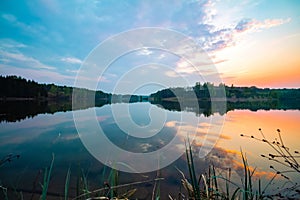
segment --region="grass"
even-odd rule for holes
[[[41,186],[42,188],[42,194],[40,199],[42,200],[46,200],[47,196],[48,187],[49,185],[52,171],[54,162],[54,153],[52,156],[52,160],[49,168],[50,169],[46,168],[45,169],[43,183]]]
[[[274,174],[266,183],[262,183],[261,179],[254,178],[257,169],[250,167],[245,153],[240,149],[241,160],[243,167],[243,173],[241,177],[241,182],[232,181],[232,169],[220,172],[213,164],[209,166],[205,173],[199,174],[196,170],[193,148],[189,140],[186,143],[185,155],[187,163],[188,178],[180,169],[176,168],[181,176],[181,184],[179,187],[179,193],[177,199],[169,195],[170,200],[176,199],[180,200],[189,199],[197,200],[216,199],[232,200],[237,199],[250,200],[273,199],[299,199],[300,195],[299,184],[293,183],[288,174],[292,172],[300,173],[300,168],[298,160],[300,156],[298,151],[291,151],[284,143],[282,139],[280,130],[277,130],[278,138],[270,142],[265,136],[261,129],[258,129],[262,139],[254,136],[240,135],[246,138],[268,144],[274,153],[260,155],[269,162],[273,162],[286,168],[283,170],[279,170],[274,165],[270,165],[270,168]],[[160,184],[163,178],[158,170],[155,179],[126,183],[124,184],[120,183],[120,172],[114,169],[110,169],[108,176],[102,187],[92,190],[89,189],[89,174],[79,167],[77,172],[76,191],[76,195],[72,197],[70,189],[71,175],[71,168],[69,167],[66,173],[63,193],[57,199],[71,200],[114,199],[126,199],[133,198],[137,190],[136,186],[147,183],[154,182],[151,200],[159,200],[164,193],[168,193],[168,191],[161,191]],[[40,200],[46,200],[50,195],[48,191],[51,179],[55,158],[53,154],[50,165],[44,171],[41,186]],[[268,191],[277,176],[281,176],[287,182],[275,191]],[[21,156],[11,154],[7,156],[0,161],[0,167],[9,162]],[[0,185],[0,189],[5,200],[9,200],[7,188]],[[34,199],[36,188],[40,173],[38,173],[32,192],[31,199]],[[23,199],[21,190],[18,199]],[[104,181],[105,168],[102,176]]]
[[[9,163],[16,159],[19,159],[20,157],[20,155],[16,154],[18,155],[10,154],[6,156],[0,160],[0,169],[4,164]]]
[[[300,189],[299,191],[300,185],[296,182],[292,181],[288,174],[293,172],[299,175],[300,173],[300,167],[298,159],[300,158],[299,151],[295,150],[291,152],[291,149],[287,147],[282,138],[280,129],[276,130],[278,138],[270,141],[270,140],[266,138],[261,128],[258,129],[261,136],[261,138],[252,135],[250,136],[242,134],[241,133],[241,137],[249,138],[253,140],[267,144],[271,148],[273,152],[268,154],[261,154],[261,156],[268,161],[278,165],[284,168],[284,170],[277,169],[274,165],[270,165],[270,168],[275,174],[266,186],[262,191],[262,195],[266,194],[265,193],[267,188],[276,177],[280,175],[284,179],[286,180],[282,186],[277,188],[277,192],[274,193],[268,196],[270,197],[275,198],[288,198],[295,199],[300,198]],[[285,186],[289,184],[291,186]]]
[[[291,151],[283,142],[279,129],[277,130],[279,141],[276,139],[271,142],[266,139],[261,129],[259,131],[263,138],[261,139],[252,136],[240,135],[243,137],[247,137],[267,144],[276,152],[261,156],[269,161],[277,163],[285,167],[288,170],[281,171],[277,170],[272,164],[270,167],[274,173],[273,177],[268,180],[263,187],[261,179],[256,180],[254,177],[256,170],[250,167],[245,153],[240,149],[243,168],[243,174],[241,178],[241,183],[233,182],[231,179],[231,169],[228,169],[228,171],[225,175],[221,173],[218,174],[214,165],[210,165],[205,174],[197,174],[194,164],[193,150],[189,140],[186,144],[186,157],[189,175],[189,179],[186,178],[182,171],[178,170],[182,176],[181,183],[185,189],[185,193],[180,194],[178,199],[192,199],[196,200],[203,199],[241,199],[245,200],[268,199],[300,199],[300,193],[299,186],[297,183],[293,183],[286,173],[294,172],[299,173],[299,163],[297,159],[300,157],[298,151]],[[277,191],[273,191],[270,193],[266,193],[275,179],[279,175],[288,181],[281,187],[277,187]],[[284,187],[287,183],[292,184],[292,186]],[[170,199],[174,199],[171,196]]]
[[[70,179],[71,174],[70,167],[69,167],[67,172],[65,184],[64,193],[64,200],[68,200],[69,189]]]
[[[273,141],[269,141],[264,135],[263,131],[259,128],[260,135],[261,133],[262,138],[258,138],[254,136],[249,136],[242,134],[240,135],[243,137],[247,137],[255,140],[261,142],[265,143],[273,149],[274,153],[270,153],[267,155],[263,154],[261,155],[262,157],[267,159],[276,163],[278,163],[298,173],[300,173],[300,167],[299,163],[297,159],[300,158],[300,156],[299,151],[297,151],[291,152],[289,148],[284,144],[281,134],[281,130],[277,129],[278,138],[280,139],[275,138]],[[284,174],[281,171],[280,174]],[[275,168],[270,167],[273,169]]]

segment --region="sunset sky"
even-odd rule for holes
[[[95,47],[109,37],[131,29],[145,27],[158,27],[171,29],[184,34],[192,38],[206,51],[213,61],[224,82],[229,85],[266,87],[279,88],[300,87],[300,1],[295,0],[285,1],[258,0],[234,1],[227,0],[223,1],[155,1],[151,0],[135,1],[116,1],[104,0],[84,1],[80,0],[70,1],[48,0],[31,1],[15,0],[1,0],[0,5],[0,75],[17,75],[40,82],[72,86],[79,69],[84,60]],[[105,79],[106,83],[115,82],[123,74],[125,70],[113,70]],[[104,86],[100,89],[110,92],[111,88]],[[143,55],[149,55],[145,51]],[[121,65],[126,68],[125,64]]]

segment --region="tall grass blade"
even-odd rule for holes
[[[70,177],[71,171],[70,173],[70,169],[69,167],[67,172],[65,184],[64,195],[64,199],[67,200],[68,200],[69,189]]]
[[[135,189],[132,189],[121,195],[116,199],[127,199],[131,197],[133,195],[135,195],[133,194],[137,191],[136,187]]]
[[[233,193],[232,198],[231,196],[231,200],[240,199],[238,197],[238,193],[240,190],[240,188],[237,188]]]
[[[191,176],[192,174],[191,180],[195,196],[195,199],[197,200],[201,198],[200,195],[200,191],[198,183],[197,185],[197,180],[195,170],[193,159],[192,149],[189,141],[188,140],[189,150],[189,154],[190,162],[191,166],[189,167],[191,170]]]
[[[209,198],[209,188],[205,177],[202,173],[201,177],[202,176],[205,188],[205,190],[207,198]]]
[[[188,189],[190,188],[189,186],[189,182],[185,179],[183,179],[184,186],[187,190],[190,198],[192,198],[194,195],[194,190],[193,183],[190,185],[192,185],[192,189]],[[188,150],[187,145],[186,147],[186,156],[188,167],[189,175],[192,182],[192,174],[191,163]]]
[[[261,179],[259,179],[258,182],[258,199],[262,199],[261,185]]]
[[[215,168],[212,164],[213,177],[212,181],[213,181],[215,185],[215,189],[217,193],[219,192],[218,183],[217,182],[217,178],[215,170]]]
[[[5,200],[8,200],[7,188],[4,187],[0,185],[0,187],[2,190]]]
[[[242,150],[241,149],[241,154],[243,163],[244,171],[244,184],[243,199],[248,200],[248,167],[247,162],[243,154]]]
[[[48,188],[50,181],[52,170],[54,162],[54,154],[52,154],[52,160],[50,165],[49,172],[47,168],[45,169],[44,178],[43,184],[42,187],[42,191],[41,200],[46,200]]]
[[[85,175],[83,169],[81,170],[81,174],[82,180],[81,178],[82,182],[82,188],[81,188],[84,193],[86,193],[85,198],[89,198],[90,197],[89,193],[88,184],[87,176],[89,175]]]

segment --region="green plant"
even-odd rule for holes
[[[8,200],[7,190],[8,189],[0,185],[0,189],[2,190],[4,197],[5,200]]]
[[[20,155],[19,154],[15,155],[14,154],[10,154],[4,157],[0,160],[0,167],[7,163],[11,162],[16,159],[19,159],[20,157]]]
[[[269,199],[278,196],[277,194],[266,194],[266,191],[271,184],[279,173],[275,173],[273,177],[268,181],[264,188],[262,189],[261,180],[255,181],[254,176],[256,169],[249,166],[248,161],[245,155],[241,149],[241,156],[243,168],[243,174],[241,178],[241,184],[231,181],[231,169],[228,169],[225,177],[222,172],[218,173],[214,165],[213,164],[209,166],[206,174],[196,175],[192,148],[189,141],[186,146],[187,165],[190,177],[189,180],[185,177],[184,173],[178,169],[177,169],[182,176],[181,182],[187,193],[188,199],[196,199],[194,200],[203,199],[241,199],[245,200],[264,199]],[[232,191],[231,189],[232,185],[234,187]],[[186,197],[182,194],[179,199],[181,199],[181,196]],[[170,199],[174,199],[171,196]]]
[[[69,167],[68,169],[65,182],[64,197],[65,200],[68,200],[69,188],[70,178],[71,172]]]
[[[276,169],[273,165],[270,165],[270,169],[272,169],[275,173],[275,174],[268,183],[262,191],[261,191],[259,187],[259,193],[260,197],[266,196],[270,197],[289,198],[300,198],[300,190],[298,189],[300,186],[296,183],[293,182],[287,174],[292,172],[300,174],[300,165],[298,160],[300,157],[299,151],[295,150],[296,151],[292,151],[284,143],[282,138],[280,129],[277,129],[278,140],[276,137],[273,141],[268,140],[265,136],[261,128],[258,128],[259,132],[262,137],[262,139],[252,135],[250,136],[242,134],[241,133],[241,137],[245,137],[267,144],[275,153],[263,154],[260,156],[270,161],[276,163],[288,169],[286,170],[280,170]],[[277,188],[277,192],[269,195],[265,195],[265,192],[277,175],[279,175],[287,180],[281,188]],[[291,186],[285,187],[288,182]]]
[[[42,185],[41,183],[42,189],[42,194],[40,198],[42,200],[46,200],[48,188],[50,181],[52,171],[54,162],[54,154],[52,154],[52,159],[49,169],[47,168],[45,168],[43,183]]]

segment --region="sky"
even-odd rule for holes
[[[16,0],[1,0],[0,5],[0,75],[17,75],[43,83],[73,86],[82,67],[87,61],[92,52],[102,43],[113,37],[129,30],[140,29],[144,27],[153,27],[173,30],[190,38],[206,53],[214,65],[221,80],[227,85],[268,87],[275,88],[300,88],[300,1],[294,0],[285,1],[257,0],[234,1],[228,0],[220,1],[213,0],[159,1],[147,0],[135,1],[100,0],[88,1],[78,0],[70,1],[48,0],[34,0],[30,1]],[[143,48],[117,58],[97,80],[97,88],[109,92],[113,92],[118,84],[126,85],[126,81],[139,82],[147,77],[147,81],[151,82],[151,78],[160,75],[180,85],[176,78],[176,73],[188,80],[192,84],[199,80],[189,65],[180,57],[169,52],[155,49]],[[140,90],[143,93],[151,92],[162,87],[161,83],[148,88],[141,83],[134,91],[139,91],[138,87],[145,88]],[[138,72],[126,79],[126,75],[133,73],[136,68]],[[108,56],[104,50],[102,57]],[[85,76],[87,82],[92,80]],[[117,45],[110,48],[118,49]]]

